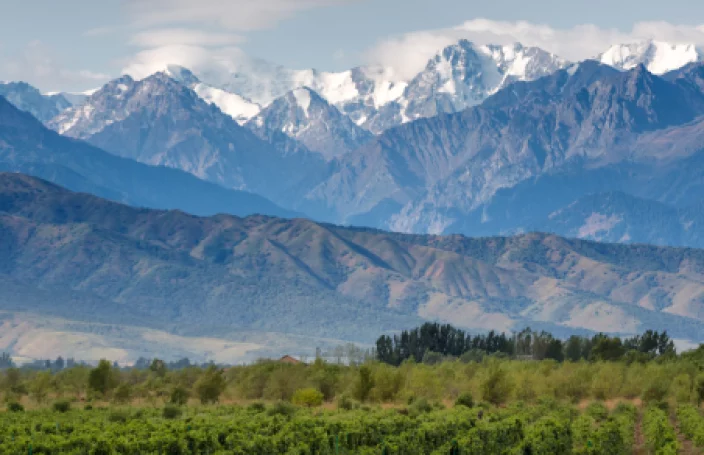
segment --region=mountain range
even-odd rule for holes
[[[414,79],[393,83],[389,69],[360,68],[339,74],[289,70],[253,60],[216,86],[212,74],[198,75],[174,65],[139,82],[125,75],[45,123],[60,133],[89,142],[111,153],[150,164],[174,167],[224,187],[255,192],[286,208],[325,221],[369,226],[405,232],[486,235],[540,230],[595,239],[691,246],[701,246],[689,215],[677,216],[678,224],[658,223],[664,230],[641,232],[634,223],[642,213],[613,212],[608,194],[621,192],[655,208],[665,204],[672,213],[691,213],[700,202],[692,188],[700,179],[676,177],[697,171],[703,86],[701,52],[694,46],[653,42],[614,46],[592,61],[573,64],[540,49],[521,46],[481,46],[462,40],[438,53]],[[607,229],[609,222],[594,232],[594,219],[620,219],[618,229]],[[369,128],[371,118],[382,119],[385,127]],[[583,197],[593,212],[584,214]]]
[[[67,334],[61,339],[65,350],[87,335],[86,324],[92,324],[92,336],[105,336],[103,349],[123,350],[128,359],[172,346],[174,340],[217,340],[231,362],[277,348],[275,334],[307,341],[309,350],[317,343],[336,340],[371,342],[381,332],[401,329],[427,319],[442,320],[474,330],[510,330],[529,325],[562,333],[576,330],[633,333],[649,328],[665,328],[676,339],[697,340],[704,335],[702,300],[704,296],[704,250],[596,243],[544,234],[528,234],[512,237],[468,238],[461,236],[410,235],[316,223],[308,220],[255,216],[241,218],[225,214],[202,219],[182,212],[133,208],[86,194],[71,192],[34,177],[0,173],[0,295],[4,319],[9,326],[30,325],[36,315],[45,331],[55,320]],[[122,333],[132,337],[129,343],[114,346],[106,341]],[[224,353],[211,351],[211,359]]]
[[[29,113],[21,111],[0,96],[0,170],[24,173],[41,177],[76,191],[88,192],[106,198],[139,206],[166,209],[181,209],[194,214],[209,215],[219,213],[229,213],[243,215],[258,213],[283,216],[296,216],[295,212],[285,210],[259,195],[224,188],[218,185],[201,180],[185,172],[160,166],[150,166],[128,159],[119,157],[83,142],[66,137],[48,129]]]
[[[93,358],[173,355],[230,362],[351,341],[368,343],[381,333],[410,327],[424,320],[441,320],[474,330],[514,330],[528,325],[562,334],[596,331],[627,333],[663,327],[679,340],[702,340],[704,259],[701,251],[667,246],[703,248],[704,162],[704,54],[695,46],[651,42],[614,46],[593,59],[574,64],[535,47],[481,45],[462,40],[437,52],[416,76],[400,81],[389,68],[362,67],[339,73],[296,71],[251,59],[224,76],[171,65],[139,81],[126,75],[83,94],[45,94],[24,83],[0,83],[0,172],[0,206],[0,327],[12,336],[0,338],[0,346],[28,357],[60,355],[39,348],[36,340]]]

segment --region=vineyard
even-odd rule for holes
[[[0,453],[67,454],[313,454],[404,454],[411,455],[442,454],[632,454],[636,408],[629,405],[621,405],[610,411],[602,404],[593,404],[583,411],[551,401],[530,406],[518,404],[504,408],[454,406],[445,410],[423,406],[385,410],[379,409],[334,410],[316,411],[282,403],[269,405],[257,404],[244,407],[226,406],[186,409],[181,412],[171,413],[156,409],[106,408],[56,411],[50,410],[2,413],[0,423]],[[653,430],[653,443],[662,448],[668,436]],[[653,413],[653,419],[661,418]]]
[[[542,355],[552,352],[557,358],[559,343],[546,334],[523,334],[507,345],[501,336],[465,336],[463,332],[427,327],[395,337],[381,339],[378,358],[360,358],[348,364],[324,361],[320,356],[310,363],[265,360],[241,366],[193,365],[186,361],[169,364],[159,359],[124,367],[104,360],[95,365],[65,363],[60,359],[18,368],[7,354],[0,357],[0,454],[163,455],[176,454],[417,455],[499,454],[659,455],[704,453],[704,347],[677,355],[665,334],[652,333],[624,341],[603,336],[567,341],[562,361]],[[506,353],[507,346],[533,355]]]

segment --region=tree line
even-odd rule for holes
[[[511,335],[491,331],[486,334],[473,335],[449,324],[426,323],[414,329],[404,331],[395,335],[381,335],[376,342],[376,357],[380,361],[397,367],[407,360],[412,359],[416,362],[437,363],[446,358],[459,358],[466,361],[481,361],[486,355],[523,359],[540,360],[551,359],[560,362],[565,360],[614,361],[625,359],[631,361],[646,361],[662,355],[675,355],[674,343],[666,332],[647,330],[642,334],[627,338],[611,336],[601,333],[589,337],[574,335],[565,340],[560,339],[545,331],[534,331],[528,328]]]

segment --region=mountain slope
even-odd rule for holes
[[[65,97],[60,94],[50,95],[43,95],[39,90],[24,82],[9,82],[7,83],[0,83],[0,95],[6,99],[20,110],[28,112],[42,122],[47,122],[72,105]]]
[[[653,160],[676,162],[697,152],[693,130],[698,116],[704,114],[704,94],[692,83],[680,80],[673,81],[652,75],[641,66],[629,72],[619,72],[609,67],[590,61],[533,82],[518,82],[492,96],[481,105],[459,113],[420,120],[389,131],[358,151],[341,159],[333,175],[308,194],[309,203],[335,207],[340,221],[353,222],[374,219],[395,230],[418,232],[444,232],[464,218],[477,216],[473,211],[490,202],[497,192],[537,177],[569,172],[579,172],[641,161],[653,173],[665,173],[666,166],[659,164],[653,167]],[[692,148],[683,149],[676,146],[688,134],[692,139]],[[676,145],[666,153],[657,153],[668,139]],[[650,138],[641,144],[637,138]],[[556,209],[573,201],[562,202]]]
[[[28,113],[21,112],[0,96],[0,170],[26,173],[38,176],[77,191],[89,192],[106,198],[140,206],[168,209],[181,209],[193,213],[207,215],[218,213],[229,213],[241,215],[259,213],[284,216],[296,215],[277,206],[263,197],[240,191],[230,190],[208,183],[181,171],[160,167],[149,166],[110,154],[83,142],[64,137],[48,129]]]
[[[300,219],[287,220],[257,216],[245,218],[226,216],[199,218],[183,213],[136,209],[65,190],[33,178],[11,174],[0,175],[0,281],[13,283],[14,289],[31,295],[45,289],[57,295],[49,311],[41,300],[26,300],[21,310],[78,320],[111,318],[113,323],[130,322],[136,315],[152,328],[189,336],[227,336],[238,331],[271,331],[363,341],[373,340],[380,331],[399,329],[423,319],[441,319],[467,328],[507,330],[532,323],[600,331],[631,333],[649,328],[666,329],[676,338],[699,339],[704,333],[704,251],[698,250],[602,244],[541,234],[474,239],[457,236],[415,236],[323,225]],[[4,311],[18,311],[15,302],[1,299]],[[102,307],[90,307],[90,302],[103,300]]]
[[[52,121],[49,125],[64,135],[85,140],[109,152],[148,164],[167,166],[188,172],[198,177],[230,188],[246,190],[261,194],[277,202],[286,203],[295,197],[290,192],[306,174],[320,170],[324,163],[322,159],[304,149],[299,149],[296,154],[284,155],[241,126],[215,106],[205,102],[193,91],[165,73],[159,73],[140,81],[135,81],[128,76],[112,81],[90,97],[84,104],[70,109]]]
[[[356,125],[311,89],[304,87],[293,91],[274,101],[248,122],[246,126],[262,139],[272,143],[277,143],[276,138],[282,134],[302,144],[310,150],[319,153],[327,160],[343,155],[358,148],[373,137],[370,133]]]

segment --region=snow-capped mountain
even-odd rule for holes
[[[570,64],[555,55],[534,47],[525,47],[520,44],[501,46],[492,45],[480,46],[466,40],[460,40],[458,43],[447,47],[430,60],[424,70],[413,79],[397,102],[400,107],[401,123],[422,118],[431,117],[441,113],[457,112],[480,103],[503,87],[512,82],[533,80],[552,73]]]
[[[245,125],[267,142],[276,144],[280,142],[281,135],[293,139],[307,147],[311,151],[319,153],[327,160],[343,155],[356,149],[372,138],[372,134],[356,125],[352,121],[310,88],[305,87],[294,90],[275,100]]]
[[[125,119],[130,113],[130,107],[124,103],[129,93],[134,90],[137,82],[129,76],[125,75],[106,84],[99,90],[95,92],[81,103],[67,109],[48,122],[48,126],[62,134],[77,138],[84,139],[103,130],[106,126]]]
[[[642,64],[653,74],[661,74],[678,69],[692,62],[704,61],[704,50],[692,44],[675,44],[658,41],[651,40],[634,43],[614,45],[596,58],[602,63],[623,70],[630,70]]]
[[[244,189],[282,200],[294,196],[289,190],[310,171],[316,171],[325,164],[321,158],[300,147],[295,155],[284,155],[233,120],[214,105],[207,103],[185,84],[162,72],[139,81],[127,76],[111,81],[91,96],[81,105],[70,108],[50,122],[49,126],[64,135],[84,140],[111,153],[152,165],[160,165],[179,169],[229,188]]]
[[[229,115],[241,125],[259,113],[261,109],[260,105],[240,95],[202,82],[189,70],[183,67],[175,65],[169,65],[166,70],[165,73],[187,86],[197,93],[199,97],[209,103],[217,106],[225,113]]]
[[[224,76],[221,72],[201,72],[196,77],[189,71],[170,66],[165,70],[176,78],[183,81],[207,101],[216,104],[241,124],[258,113],[260,106],[266,106],[296,89],[308,86],[357,125],[376,134],[409,121],[444,113],[455,112],[477,104],[507,84],[517,80],[532,80],[551,73],[568,65],[565,60],[535,47],[525,47],[519,44],[504,46],[481,46],[462,40],[442,50],[428,62],[424,70],[412,79],[399,81],[391,68],[375,67],[360,67],[340,72],[321,72],[313,69],[294,70],[255,59],[245,59]]]
[[[71,102],[60,94],[43,94],[36,88],[24,82],[6,82],[0,84],[0,96],[5,98],[16,107],[23,111],[28,112],[41,121],[46,122],[71,106]]]

